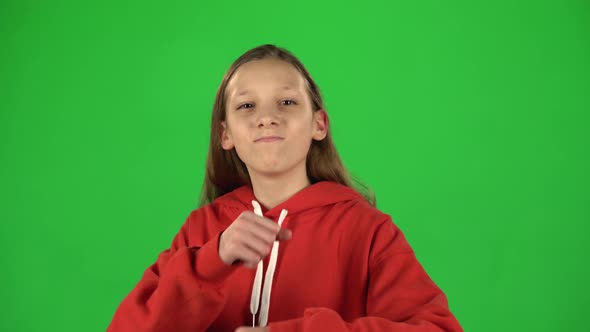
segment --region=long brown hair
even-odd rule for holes
[[[271,58],[281,59],[293,65],[303,76],[307,84],[307,88],[312,104],[312,108],[314,112],[324,108],[324,104],[318,87],[302,63],[289,51],[271,44],[265,44],[249,50],[240,56],[230,67],[226,73],[218,89],[213,107],[211,123],[210,145],[206,165],[206,172],[201,193],[200,207],[214,201],[217,198],[243,185],[252,186],[250,177],[245,164],[241,160],[234,149],[224,150],[221,146],[222,121],[226,120],[226,89],[229,81],[237,69],[242,65],[250,61]],[[372,206],[376,206],[376,200],[373,192],[355,177],[350,175],[344,166],[338,154],[328,128],[327,136],[321,141],[312,140],[306,159],[306,169],[308,178],[312,184],[321,181],[333,181],[357,190]],[[352,185],[353,180],[356,185]]]

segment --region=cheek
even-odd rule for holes
[[[311,119],[305,119],[295,122],[291,123],[291,125],[292,131],[298,135],[308,136],[312,137],[311,136],[314,130],[314,125]]]
[[[235,142],[239,142],[245,140],[243,139],[247,139],[248,131],[247,125],[238,121],[233,121],[231,125],[231,129],[232,137],[233,138]]]
[[[232,135],[233,141],[236,151],[238,154],[247,152],[251,147],[251,143],[252,145],[251,139],[248,128],[245,126],[238,125],[233,128]]]

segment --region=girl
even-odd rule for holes
[[[107,331],[172,331],[176,332],[221,331],[421,331],[463,331],[448,307],[446,296],[425,272],[403,234],[390,217],[377,209],[372,194],[361,194],[351,187],[351,180],[341,162],[330,135],[328,117],[318,88],[308,72],[298,59],[287,50],[268,44],[247,51],[234,62],[221,82],[213,107],[210,144],[200,208],[191,212],[167,250],[163,251],[116,310]]]

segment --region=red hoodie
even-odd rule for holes
[[[264,217],[277,221],[283,209],[282,227],[292,230],[292,239],[280,242],[276,256],[276,268],[270,280],[270,300],[266,310],[270,332],[289,331],[313,332],[318,331],[463,331],[448,307],[446,296],[429,277],[418,261],[400,229],[395,226],[390,216],[369,205],[354,189],[332,182],[322,181],[302,189],[284,202],[269,210],[262,207]],[[252,326],[251,299],[256,270],[246,268],[240,264],[228,265],[222,262],[218,254],[219,236],[244,210],[254,210],[252,201],[256,199],[250,187],[242,186],[207,205],[192,211],[167,250],[160,253],[155,263],[145,270],[142,278],[118,307],[108,328],[108,332],[153,331],[187,332],[212,331],[233,331],[240,326]],[[268,270],[270,255],[263,260],[264,270]]]

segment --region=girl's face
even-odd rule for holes
[[[222,121],[222,149],[229,150],[235,147],[237,154],[246,165],[250,174],[276,175],[289,173],[296,174],[305,174],[306,158],[312,139],[321,140],[327,135],[326,113],[322,110],[313,113],[311,102],[307,92],[305,79],[290,63],[277,59],[252,60],[239,67],[228,83],[226,93],[226,121]]]

